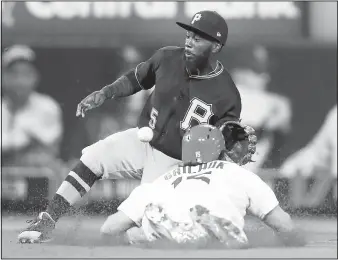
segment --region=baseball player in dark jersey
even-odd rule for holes
[[[114,134],[84,149],[79,162],[66,178],[57,191],[46,211],[41,213],[28,228],[19,234],[19,241],[23,243],[43,242],[48,240],[57,220],[88,192],[97,180],[102,179],[137,178],[145,182],[150,182],[179,163],[181,159],[181,141],[185,131],[196,124],[205,123],[215,125],[232,120],[238,121],[241,113],[241,100],[240,95],[230,75],[220,62],[215,57],[221,50],[227,40],[228,30],[226,22],[218,13],[211,11],[201,11],[194,15],[190,24],[176,23],[187,30],[185,43],[185,47],[165,47],[157,50],[151,58],[139,64],[132,70],[98,91],[94,92],[81,101],[77,109],[76,116],[84,116],[87,111],[101,105],[107,100],[131,95],[140,91],[150,89],[155,85],[155,89],[150,96],[139,118],[138,127]],[[150,142],[142,142],[138,137],[138,130],[143,127],[152,128],[153,136]]]

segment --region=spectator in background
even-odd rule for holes
[[[253,157],[253,162],[246,165],[244,167],[259,174],[259,170],[263,167],[274,147],[276,141],[278,141],[276,137],[281,138],[287,134],[290,130],[291,116],[292,113],[289,99],[279,94],[271,92],[269,89],[270,78],[269,71],[270,67],[269,54],[266,48],[262,46],[254,46],[248,49],[243,49],[236,59],[235,66],[231,73],[242,97],[242,110],[241,117],[243,123],[251,126],[255,129],[258,140],[256,153]]]
[[[329,112],[322,126],[312,140],[303,148],[288,158],[286,160],[281,167],[281,172],[284,177],[293,178],[298,174],[304,177],[309,177],[313,175],[317,172],[323,173],[324,172],[331,174],[333,179],[337,180],[337,105],[335,105]],[[334,185],[334,196],[337,200],[337,184],[335,180]]]
[[[14,45],[4,51],[2,63],[3,67],[2,74],[3,79],[2,98],[2,163],[2,167],[29,166],[36,167],[45,166],[53,169],[57,167],[59,173],[63,163],[57,159],[59,155],[59,147],[63,131],[61,110],[58,103],[49,96],[35,92],[39,82],[39,73],[37,69],[34,65],[35,57],[34,51],[27,46],[21,45]]]

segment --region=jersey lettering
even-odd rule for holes
[[[202,174],[198,175],[190,176],[187,177],[187,180],[195,179],[196,180],[200,180],[206,182],[208,185],[210,182],[210,178],[205,176],[206,175],[211,175],[211,173],[213,172],[209,171],[207,172],[206,172]]]
[[[210,170],[214,169],[218,170],[219,169],[223,170],[225,165],[224,162],[218,161],[213,161],[215,162],[204,163],[206,164],[201,164],[197,166],[187,166],[180,167],[172,171],[171,171],[164,176],[164,178],[166,181],[170,180],[175,177],[178,176],[185,175],[183,176],[190,175],[194,175],[205,170]],[[205,173],[201,173],[198,175],[203,174]]]
[[[189,176],[185,179],[188,180],[199,180],[203,181],[208,184],[210,183],[210,177],[206,176],[207,175],[211,175],[211,173],[213,172],[209,171],[197,175]],[[182,182],[183,178],[182,176],[175,179],[172,184],[174,187],[175,188]]]
[[[182,180],[182,177],[179,177],[175,179],[172,184],[175,189],[179,183],[180,184]]]
[[[191,127],[191,123],[192,119],[194,119],[199,122],[199,124],[205,123],[209,123],[210,118],[214,115],[212,111],[212,105],[206,103],[202,101],[197,98],[193,98],[190,102],[190,105],[188,110],[184,118],[180,123],[181,129],[186,130]],[[202,114],[201,114],[197,112],[198,110],[203,111]]]

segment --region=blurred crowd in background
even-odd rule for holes
[[[83,148],[111,134],[136,125],[142,107],[152,90],[143,91],[124,99],[108,101],[101,107],[92,111],[83,120],[75,117],[77,103],[88,94],[113,81],[122,74],[150,57],[156,49],[173,44],[183,46],[185,33],[167,30],[166,26],[175,27],[175,21],[180,18],[189,19],[192,9],[204,8],[202,2],[184,5],[185,13],[178,12],[176,16],[170,11],[174,4],[161,7],[157,4],[148,4],[148,17],[141,15],[144,7],[134,3],[129,19],[122,5],[110,4],[111,18],[96,5],[86,2],[57,4],[53,2],[2,3],[2,66],[1,70],[2,86],[1,106],[2,136],[1,153],[2,195],[8,210],[14,210],[16,204],[23,203],[25,210],[41,204],[59,186]],[[289,6],[276,3],[256,4],[257,13],[249,14],[249,3],[243,3],[235,10],[246,10],[241,18],[225,8],[236,9],[228,3],[219,11],[229,23],[229,42],[222,53],[220,59],[232,76],[241,94],[242,100],[242,121],[256,129],[258,139],[257,152],[252,163],[245,166],[259,175],[273,187],[284,204],[292,209],[305,208],[318,208],[325,213],[336,213],[337,189],[337,118],[336,84],[337,74],[336,54],[337,50],[337,3],[289,3]],[[86,200],[85,205],[93,205],[108,201],[124,199],[138,185],[137,181],[117,180],[97,183]],[[109,41],[100,29],[95,33],[82,27],[77,31],[77,27],[80,22],[100,26],[109,23],[113,30]],[[142,25],[135,25],[135,34],[130,32],[131,20],[137,16],[138,22],[157,27],[155,32],[150,27],[146,35],[136,32]],[[274,10],[280,10],[279,14],[264,17],[263,9],[269,15]],[[250,28],[243,29],[251,23],[253,27],[252,35],[245,35]],[[287,32],[297,24],[299,31]],[[92,17],[86,8],[94,8]],[[165,23],[161,20],[163,13],[167,15]],[[62,28],[65,22],[69,23],[69,28]],[[271,30],[265,35],[264,30]]]

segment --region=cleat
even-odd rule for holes
[[[29,244],[37,243],[41,243],[48,242],[51,240],[50,236],[55,227],[55,222],[47,212],[41,212],[38,217],[34,220],[30,220],[26,223],[30,223],[29,227],[22,231],[18,236],[18,242],[21,243],[31,243]]]

